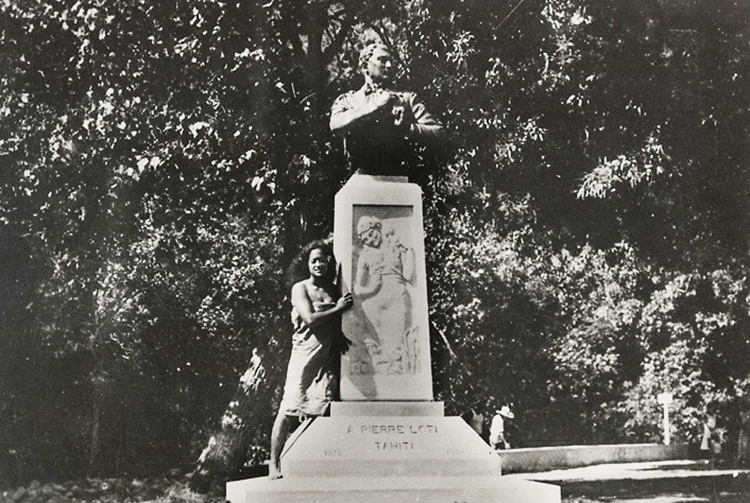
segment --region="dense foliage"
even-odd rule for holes
[[[449,131],[450,145],[417,178],[424,188],[436,393],[452,413],[513,402],[517,445],[659,440],[658,392],[672,391],[676,437],[695,441],[706,405],[717,405],[731,427],[735,400],[750,390],[750,286],[747,282],[750,184],[750,5],[738,0],[672,0],[382,1],[378,2],[277,0],[267,2],[106,0],[3,2],[2,7],[2,94],[0,98],[0,257],[0,485],[40,476],[135,474],[192,464],[217,427],[243,373],[253,360],[254,402],[232,406],[223,419],[245,423],[246,447],[262,459],[290,341],[282,269],[303,242],[330,232],[334,194],[349,174],[340,143],[327,131],[328,109],[339,92],[361,85],[355,67],[357,46],[377,36],[397,52],[403,86],[417,90]]]

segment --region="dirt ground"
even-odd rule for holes
[[[708,474],[704,471],[698,476],[677,478],[663,477],[609,480],[604,477],[584,479],[579,477],[553,482],[561,486],[564,503],[750,503],[750,470],[740,471],[724,471]],[[177,474],[149,480],[135,479],[111,479],[91,478],[72,481],[42,483],[36,480],[26,486],[0,489],[0,503],[224,503],[224,496],[219,489],[208,495],[189,490],[186,477]],[[659,473],[664,474],[663,465]],[[612,473],[611,469],[604,473]]]

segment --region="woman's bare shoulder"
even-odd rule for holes
[[[296,294],[304,294],[308,296],[309,298],[308,285],[308,280],[301,280],[293,285],[291,291],[293,295]]]

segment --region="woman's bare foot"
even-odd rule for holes
[[[280,468],[280,463],[281,453],[287,437],[290,423],[290,419],[280,411],[274,422],[271,437],[271,454],[269,462],[269,480],[276,480],[282,478],[282,474]]]
[[[283,477],[282,473],[277,469],[273,468],[272,468],[270,469],[269,470],[269,480],[275,480],[279,479]]]

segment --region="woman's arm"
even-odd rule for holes
[[[292,303],[302,320],[308,327],[313,328],[329,321],[334,317],[339,315],[351,307],[353,302],[351,293],[346,293],[337,300],[334,308],[325,311],[317,312],[314,310],[311,299],[303,282],[299,282],[292,287]]]

